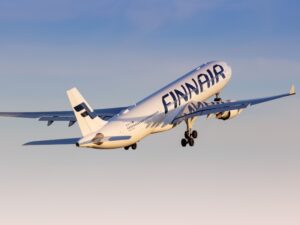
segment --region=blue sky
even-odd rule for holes
[[[178,224],[283,225],[299,225],[300,154],[298,149],[299,129],[299,97],[295,97],[255,107],[244,112],[240,117],[228,122],[201,119],[195,124],[200,136],[193,150],[182,150],[180,143],[184,130],[182,126],[168,133],[151,136],[140,143],[137,152],[80,150],[72,146],[64,147],[25,148],[20,145],[27,141],[41,139],[78,136],[80,132],[76,125],[68,130],[67,124],[56,124],[48,129],[44,123],[28,120],[0,119],[0,126],[2,144],[0,152],[0,212],[0,223],[9,225],[30,224],[131,224]],[[30,0],[26,1],[2,0],[0,4],[0,89],[1,111],[64,110],[70,108],[65,91],[76,85],[93,107],[99,108],[129,105],[138,101],[202,63],[217,59],[226,61],[233,68],[233,78],[222,94],[225,99],[240,99],[265,96],[287,92],[292,82],[300,88],[299,1],[234,1],[222,0],[200,1],[192,0],[146,1],[58,0],[46,1]]]
[[[106,46],[121,46],[140,47],[144,46],[150,48],[157,46],[167,48],[174,45],[183,45],[190,48],[199,42],[211,43],[210,48],[233,45],[237,47],[243,47],[249,44],[255,44],[260,46],[268,44],[280,45],[280,43],[289,41],[289,45],[296,44],[299,34],[297,27],[299,19],[299,3],[295,1],[227,1],[223,0],[201,1],[190,0],[186,1],[175,0],[167,1],[90,1],[56,1],[9,1],[3,0],[0,4],[1,41],[8,43],[18,42],[25,43],[35,42],[34,43],[76,44],[80,43],[86,46],[86,42]]]

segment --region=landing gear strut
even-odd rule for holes
[[[194,147],[195,141],[195,140],[198,136],[198,132],[196,130],[192,130],[192,127],[195,121],[195,118],[191,118],[185,121],[187,126],[187,130],[185,131],[184,136],[185,138],[182,139],[181,142],[182,147],[186,147],[188,145],[192,147],[193,145]]]
[[[137,148],[137,144],[136,143],[134,144],[133,145],[124,147],[125,150],[130,150],[128,149],[132,148],[132,150],[136,150]]]

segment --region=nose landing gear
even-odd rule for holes
[[[217,93],[214,99],[215,102],[222,102],[222,98],[220,97],[220,93]]]

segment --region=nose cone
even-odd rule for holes
[[[227,72],[231,78],[232,73],[232,69],[228,64],[227,67]]]
[[[232,70],[230,66],[224,61],[213,61],[209,62],[205,65],[213,65],[217,64],[222,66],[223,67],[225,72],[228,77],[231,77],[232,74]]]

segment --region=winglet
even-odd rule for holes
[[[295,89],[295,85],[293,84],[290,89],[290,93],[288,94],[292,95],[295,95],[296,93]]]

